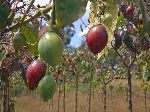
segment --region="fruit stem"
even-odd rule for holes
[[[49,73],[49,65],[47,63],[46,75],[50,74]]]
[[[53,25],[56,25],[55,20],[55,0],[53,0],[53,4],[52,8],[51,19],[49,22],[50,26],[50,31],[54,31]]]

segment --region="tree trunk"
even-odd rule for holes
[[[128,101],[128,87],[125,91],[126,97],[126,101]]]
[[[75,99],[75,112],[79,111],[78,110],[78,74],[76,74],[76,86]]]
[[[58,108],[57,112],[59,112],[60,108],[60,96],[61,94],[60,85],[61,87],[60,83],[60,79],[58,77],[58,106],[57,110]]]
[[[148,91],[144,90],[144,95],[145,107],[145,112],[147,112],[147,92]]]
[[[2,99],[3,104],[2,108],[2,112],[9,112],[10,108],[9,110],[9,99],[10,101],[9,96],[9,91],[8,84],[9,83],[6,82],[2,83],[3,88],[2,89],[3,92],[1,93],[3,94]]]
[[[65,92],[66,88],[65,86],[66,82],[66,79],[64,74],[63,78],[64,78],[63,90],[64,88],[63,95],[64,95],[63,98],[63,110],[64,108],[63,112],[67,111],[66,110],[66,105],[65,101],[66,95],[66,90]]]
[[[89,93],[89,105],[88,112],[91,112],[91,101],[92,89],[92,78],[90,82]]]
[[[107,106],[106,108],[107,102],[106,103],[107,95],[106,97],[107,94],[107,90],[106,92],[107,87],[106,89],[107,85],[105,84],[104,84],[102,89],[103,91],[103,108],[104,112],[106,112],[107,108]]]
[[[95,99],[95,89],[93,87],[92,92],[93,102]]]
[[[0,73],[0,112],[2,112],[2,84],[1,75],[1,71]]]
[[[54,107],[54,95],[51,100],[52,106],[52,110]]]
[[[1,80],[2,82],[1,81],[2,85],[2,101],[1,108],[1,112],[10,112],[11,111],[10,108],[9,103],[10,99],[9,92],[9,72],[8,74],[7,70],[3,69],[0,69]]]
[[[132,112],[132,89],[131,76],[130,68],[128,68],[127,74],[128,72],[127,76],[128,74],[128,112]]]
[[[51,106],[51,99],[50,101],[49,99],[48,104],[49,110]]]
[[[111,88],[111,105],[112,103],[111,107],[113,111],[113,90]]]

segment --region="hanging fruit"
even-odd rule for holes
[[[53,67],[57,66],[61,58],[63,51],[64,46],[62,41],[60,37],[60,35],[59,37],[56,33],[52,32],[46,32],[41,38],[38,44],[38,50],[41,58],[47,63],[51,66]]]
[[[108,35],[106,30],[104,26],[100,25],[96,25],[91,28],[90,29],[87,35],[86,40],[87,44],[89,48],[92,53],[97,54],[101,52],[105,47],[108,41]]]
[[[57,89],[57,86],[55,81],[51,76],[47,75],[45,75],[40,81],[38,85],[38,91],[44,102],[46,102],[51,98],[52,98]]]
[[[46,67],[45,63],[39,60],[35,60],[28,66],[26,74],[28,86],[30,90],[33,90],[37,88],[39,82],[45,74],[46,72]]]
[[[56,12],[56,25],[59,27],[63,27],[68,25],[72,23],[78,19],[83,16],[86,10],[86,7],[88,0],[56,0],[55,10]]]
[[[126,15],[129,15],[133,14],[134,10],[134,7],[133,6],[129,6],[126,10]]]

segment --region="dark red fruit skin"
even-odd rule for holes
[[[91,27],[87,34],[86,41],[89,48],[92,53],[97,54],[101,52],[105,47],[108,41],[108,35],[106,30],[104,26],[100,25],[96,25],[92,27]]]
[[[43,78],[46,72],[46,67],[45,63],[39,60],[34,60],[34,62],[33,60],[29,66],[28,66],[26,74],[28,86],[30,90],[33,90],[37,88],[39,82],[42,78],[42,76]]]
[[[126,14],[128,15],[133,14],[134,10],[134,7],[130,6],[126,9]]]

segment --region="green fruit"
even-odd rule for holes
[[[52,32],[46,32],[41,38],[38,44],[38,50],[41,58],[51,66],[53,67],[57,66],[61,58],[63,51],[64,46],[60,37],[60,35],[59,37],[56,33]]]
[[[72,23],[78,19],[79,18],[83,16],[86,10],[87,1],[89,0],[56,0],[56,21],[57,19],[56,25],[59,27],[63,27]]]
[[[22,25],[24,26],[20,27],[20,30],[25,37],[26,38],[26,42],[30,44],[35,44],[38,39],[38,32],[39,32],[37,28],[30,24],[25,24],[27,25]]]
[[[46,102],[53,97],[53,96],[57,89],[57,85],[55,81],[51,76],[47,75],[45,75],[40,81],[38,85],[38,91],[44,102]]]
[[[26,46],[26,40],[23,34],[19,32],[17,32],[14,37],[13,40],[13,46],[16,51],[20,50],[21,49],[25,46]]]

